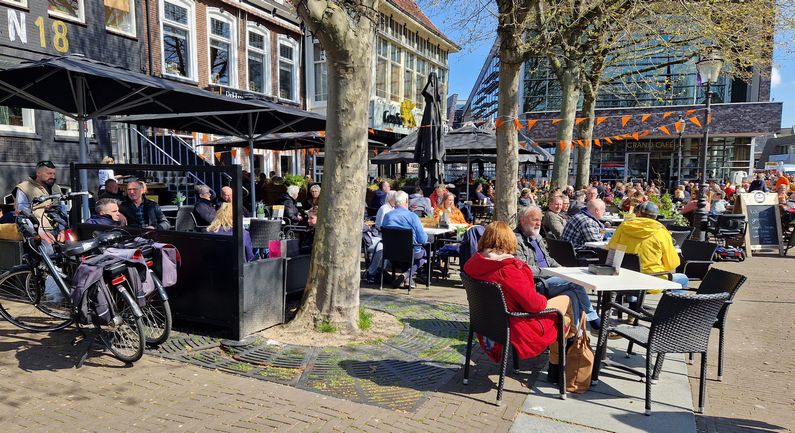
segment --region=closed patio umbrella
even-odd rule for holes
[[[435,72],[431,72],[422,93],[425,103],[425,107],[418,133],[414,152],[416,162],[427,169],[427,185],[431,186],[436,182],[443,182],[442,164],[445,154],[445,148],[442,137],[441,96],[439,92],[438,80]]]

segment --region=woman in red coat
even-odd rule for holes
[[[513,256],[517,248],[516,237],[506,222],[496,221],[489,225],[478,243],[478,252],[467,261],[464,267],[465,273],[474,279],[496,283],[502,287],[508,310],[534,313],[541,311],[548,307],[558,309],[567,314],[565,323],[570,323],[569,297],[559,296],[549,300],[535,291],[532,271],[527,264]],[[524,359],[535,357],[556,341],[557,335],[554,316],[550,315],[544,317],[530,318],[509,317],[511,342],[519,358]],[[486,343],[481,339],[485,351],[490,354],[500,354],[502,349],[500,343]]]

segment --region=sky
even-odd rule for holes
[[[462,46],[461,52],[449,55],[449,78],[448,95],[459,93],[459,101],[468,98],[488,54],[495,38],[484,35],[479,42],[467,44],[461,44],[462,37],[461,32],[455,22],[456,17],[455,11],[449,12],[443,8],[430,6],[424,2],[420,2],[425,12],[436,26],[455,42]],[[795,126],[795,53],[790,50],[778,49],[774,52],[773,67],[771,75],[771,100],[783,102],[782,128],[790,128]],[[780,42],[782,35],[777,35]]]

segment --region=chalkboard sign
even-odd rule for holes
[[[747,209],[749,238],[752,245],[764,245],[766,246],[779,245],[780,239],[779,227],[777,223],[777,205],[748,205]]]

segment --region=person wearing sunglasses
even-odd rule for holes
[[[37,163],[34,175],[17,184],[14,190],[15,202],[15,209],[17,212],[21,209],[31,210],[36,218],[40,221],[41,226],[48,234],[51,232],[59,232],[65,227],[56,227],[49,219],[44,217],[45,209],[51,206],[61,206],[64,214],[68,213],[65,205],[51,200],[47,200],[35,206],[30,205],[37,197],[56,194],[62,194],[62,190],[57,183],[56,168],[52,161],[46,160]],[[46,238],[52,238],[51,235]]]

